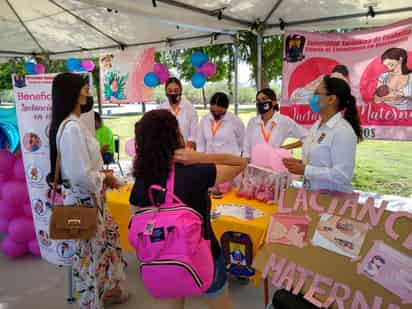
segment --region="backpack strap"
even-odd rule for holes
[[[161,205],[171,205],[176,206],[175,200],[180,206],[186,205],[181,201],[181,199],[174,194],[174,186],[175,170],[174,163],[173,161],[171,167],[167,182],[166,188],[164,188],[160,186],[155,184],[150,186],[148,192],[149,199],[152,205],[156,205],[155,204],[153,196],[153,191],[160,191],[164,193],[165,195],[165,202]]]

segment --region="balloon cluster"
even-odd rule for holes
[[[40,256],[40,251],[34,228],[31,206],[25,179],[25,172],[22,159],[17,157],[13,154],[5,150],[0,150],[0,233],[7,234],[0,244],[0,251],[10,258],[15,258],[23,256],[30,253],[36,256]]]
[[[148,87],[153,88],[157,86],[166,82],[169,78],[170,77],[168,69],[166,65],[158,63],[154,63],[154,70],[151,72],[146,73],[144,77],[144,84]]]
[[[95,66],[94,62],[91,60],[85,60],[81,61],[80,59],[76,58],[68,58],[66,61],[66,67],[69,71],[74,72],[90,72],[94,70]]]
[[[24,67],[26,74],[30,75],[43,74],[45,73],[46,69],[45,65],[40,63],[28,62],[27,61],[24,65]]]
[[[192,77],[192,84],[194,88],[203,88],[205,84],[207,79],[215,75],[216,73],[216,68],[215,64],[208,60],[208,56],[204,53],[199,51],[192,54],[190,58],[191,63],[196,69],[196,73]]]

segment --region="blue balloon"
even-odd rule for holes
[[[199,72],[196,72],[192,77],[192,83],[193,87],[199,89],[199,88],[203,88],[206,82],[206,77],[203,73]]]
[[[79,71],[81,68],[81,63],[80,59],[76,58],[68,58],[66,61],[66,66],[69,71]]]
[[[24,68],[27,74],[36,74],[35,71],[35,63],[31,62],[27,62],[24,64]]]
[[[18,129],[17,125],[16,108],[12,108],[0,107],[0,149],[4,149],[7,147],[11,152],[15,152],[19,146],[20,142]]]
[[[190,61],[193,66],[197,68],[201,66],[208,61],[208,56],[204,53],[200,51],[193,53],[190,58]]]
[[[144,79],[144,84],[148,87],[153,88],[159,85],[160,81],[159,77],[153,72],[149,72],[145,74]]]

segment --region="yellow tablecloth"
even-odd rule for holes
[[[264,203],[238,198],[234,192],[229,192],[221,199],[212,199],[212,207],[215,207],[220,204],[235,204],[248,205],[263,212],[265,216],[251,220],[242,220],[232,217],[222,216],[212,221],[212,226],[219,242],[223,233],[227,231],[241,232],[249,235],[253,243],[254,250],[254,254],[256,254],[257,250],[264,242],[265,232],[269,222],[270,215],[276,212],[276,206],[268,205]],[[124,251],[133,251],[127,239],[128,224],[131,213],[129,202],[129,198],[131,191],[131,186],[126,186],[120,191],[112,191],[107,193],[107,204],[115,220],[119,226],[120,231],[121,245]]]

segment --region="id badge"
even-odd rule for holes
[[[143,234],[145,235],[149,235],[149,236],[153,234],[153,232],[155,224],[155,220],[152,220],[150,221],[146,224],[145,229]]]

